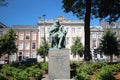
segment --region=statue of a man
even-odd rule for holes
[[[51,44],[51,48],[59,48],[57,49],[65,48],[65,41],[66,31],[65,31],[63,26],[61,25],[60,24],[58,20],[56,20],[54,24],[50,27],[49,32],[50,40]]]

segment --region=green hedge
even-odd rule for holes
[[[114,80],[114,76],[113,78],[114,74],[116,74],[118,72],[120,72],[120,63],[114,64],[108,64],[103,62],[99,62],[93,63],[95,62],[90,62],[90,64],[85,66],[84,67],[84,63],[82,62],[77,62],[73,61],[75,62],[70,62],[70,67],[75,70],[75,75],[73,76],[75,80],[90,80],[90,75],[95,74],[96,74],[96,79],[99,80]],[[13,78],[15,80],[30,80],[32,76],[33,77],[37,80],[39,78],[41,78],[44,73],[42,72],[48,72],[48,63],[46,62],[44,63],[32,64],[26,65],[28,64],[19,65],[14,63],[13,65],[3,65],[1,70],[0,71],[0,80],[8,80],[8,78]]]
[[[81,66],[80,64],[78,68],[78,65],[76,70],[77,70],[75,77],[75,80],[87,80],[90,78],[88,76],[95,74],[96,74],[96,79],[99,80],[114,80],[114,74],[117,74],[115,73],[120,72],[120,63],[114,64],[108,64],[104,62],[97,62],[93,63],[95,62],[90,62],[90,64],[89,65],[85,65],[84,67],[83,63]],[[75,65],[77,65],[76,63]]]
[[[42,62],[41,64],[41,68],[42,72],[48,73],[48,62]]]
[[[37,80],[37,79],[42,77],[43,73],[42,75],[42,71],[41,67],[40,67],[36,64],[29,66],[24,66],[26,65],[21,66],[21,65],[17,67],[15,67],[11,65],[3,65],[1,70],[0,71],[1,74],[3,74],[8,78],[13,78],[15,80],[30,80],[31,78],[32,77],[36,79]]]
[[[90,76],[86,73],[84,72],[80,72],[82,73],[78,73],[74,78],[74,80],[90,80]]]
[[[109,66],[107,66],[103,67],[99,72],[97,72],[96,76],[96,80],[115,80],[112,70]]]
[[[91,75],[98,71],[98,70],[102,68],[102,67],[108,65],[106,63],[100,62],[96,63],[90,62],[90,64],[86,66],[87,65],[83,66],[85,65],[80,65],[77,69],[77,73],[85,72],[86,73],[89,75]]]
[[[8,80],[7,77],[6,77],[1,74],[0,75],[0,80]]]
[[[70,67],[71,69],[75,69],[79,67],[79,66],[83,66],[84,65],[82,61],[81,62],[75,61],[71,61],[70,63]]]

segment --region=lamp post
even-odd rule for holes
[[[43,21],[44,33],[44,41],[46,45],[46,40],[45,36],[46,38],[45,33],[45,16],[47,15],[43,14],[43,18],[44,22]],[[46,60],[46,56],[45,58],[46,52],[46,46],[44,46],[45,53],[43,54],[44,58],[44,63]]]
[[[46,39],[45,36],[46,38],[45,33],[45,16],[47,15],[43,14],[43,18],[44,22],[43,21],[44,33],[44,40],[46,43]]]

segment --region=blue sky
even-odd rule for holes
[[[45,18],[46,20],[55,19],[59,16],[63,15],[65,18],[69,19],[78,20],[78,18],[74,15],[71,13],[65,13],[62,8],[62,0],[7,0],[8,2],[8,6],[6,7],[0,7],[0,21],[7,25],[7,26],[18,25],[37,25],[38,19],[38,17],[42,17],[43,14],[47,15],[46,16]],[[91,22],[91,25],[99,25],[99,21],[95,19],[94,18]]]

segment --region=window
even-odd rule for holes
[[[69,44],[69,37],[66,37],[66,45]]]
[[[72,39],[72,43],[73,45],[75,41],[75,37],[73,37]]]
[[[30,45],[29,41],[28,43],[27,41],[25,44],[25,49],[28,50]]]
[[[96,47],[96,40],[93,40],[93,47]]]
[[[36,33],[32,33],[32,40],[36,40]]]
[[[19,38],[19,40],[23,40],[24,38],[24,37],[23,33],[20,33]]]
[[[30,39],[30,34],[28,32],[26,35],[26,39]]]
[[[32,49],[35,49],[36,44],[34,43],[36,42],[32,43]]]
[[[120,28],[120,25],[118,25],[118,28]]]
[[[102,33],[100,31],[98,34],[98,38],[101,38],[102,37]]]
[[[36,51],[32,51],[32,58],[36,58]]]
[[[16,53],[15,53],[13,54],[12,55],[12,59],[11,60],[15,62],[16,60]]]
[[[40,32],[43,33],[44,33],[44,28],[41,28]]]
[[[96,33],[92,33],[92,38],[96,38]]]
[[[26,51],[24,57],[25,58],[29,58],[30,54],[29,51]]]
[[[69,29],[70,28],[66,28],[66,32],[68,33]]]
[[[23,42],[19,42],[18,48],[19,50],[23,50]]]
[[[75,28],[72,28],[72,33],[75,33]]]
[[[78,28],[78,33],[81,33],[82,31],[82,29],[80,28]]]
[[[48,34],[49,32],[50,27],[47,28]]]

